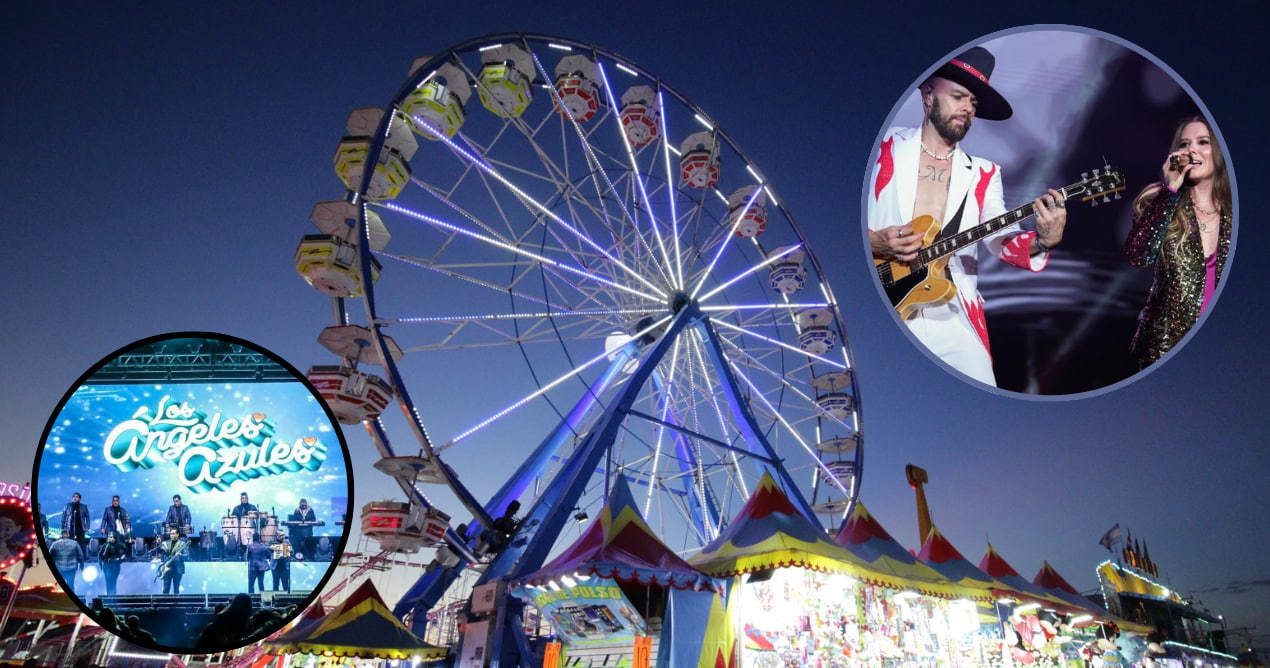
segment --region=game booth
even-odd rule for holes
[[[612,665],[623,657],[631,657],[634,665],[695,665],[716,655],[727,640],[715,637],[721,625],[705,623],[724,611],[721,584],[684,561],[656,537],[637,508],[624,476],[616,476],[606,503],[581,537],[545,566],[513,584],[512,593],[533,607],[556,635],[544,652],[547,661],[590,661],[595,665]]]

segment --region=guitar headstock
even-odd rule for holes
[[[1100,197],[1103,203],[1108,203],[1113,199],[1121,199],[1120,192],[1125,189],[1125,180],[1122,172],[1107,165],[1100,169],[1093,169],[1092,175],[1088,172],[1081,172],[1082,180],[1074,185],[1075,191],[1069,194],[1082,200],[1091,202],[1091,206],[1097,206]]]

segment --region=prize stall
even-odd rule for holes
[[[623,476],[616,476],[607,502],[581,537],[545,566],[512,584],[512,593],[536,608],[552,629],[559,644],[551,654],[558,663],[560,652],[572,659],[593,659],[600,666],[628,660],[630,665],[713,666],[721,642],[710,637],[708,617],[723,610],[722,586],[675,554],[655,536],[640,513]]]
[[[874,572],[887,574],[889,578],[872,581],[863,593],[867,598],[880,601],[869,608],[868,622],[861,625],[866,648],[877,647],[870,652],[870,664],[875,665],[894,665],[904,661],[939,662],[957,665],[981,663],[980,615],[976,602],[990,599],[982,585],[946,575],[925,561],[918,559],[895,540],[862,503],[858,503],[834,542],[865,562]]]
[[[740,640],[739,666],[773,666],[796,665],[829,666],[932,664],[951,661],[947,611],[959,590],[933,570],[915,561],[873,521],[861,504],[842,532],[849,544],[855,537],[873,545],[857,553],[833,542],[798,511],[770,477],[765,477],[728,529],[689,562],[713,576],[733,576],[728,607]],[[862,525],[866,517],[876,531]],[[879,544],[889,540],[894,547]]]

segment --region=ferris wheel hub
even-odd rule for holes
[[[670,305],[670,309],[673,314],[677,314],[694,301],[689,295],[683,292],[678,292],[671,296]]]

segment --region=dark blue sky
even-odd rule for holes
[[[1270,239],[1255,215],[1245,215],[1224,293],[1200,333],[1164,367],[1113,394],[1073,401],[1037,402],[995,396],[948,377],[900,335],[877,296],[859,239],[859,196],[875,134],[915,76],[961,44],[996,30],[1038,22],[1088,25],[1121,36],[1162,58],[1187,81],[1216,116],[1249,213],[1267,173],[1260,153],[1268,140],[1256,73],[1266,66],[1257,4],[1239,2],[1220,11],[1160,2],[1146,8],[1059,2],[1044,10],[925,7],[900,3],[878,9],[823,9],[820,3],[738,8],[692,3],[630,3],[627,10],[575,3],[534,3],[533,9],[430,3],[388,11],[292,6],[261,8],[241,2],[195,10],[133,2],[117,9],[57,4],[12,17],[3,59],[6,195],[0,203],[9,249],[5,272],[10,295],[0,345],[8,353],[0,415],[7,427],[0,477],[25,481],[46,416],[83,370],[125,343],[163,331],[217,330],[258,342],[301,368],[333,360],[314,338],[330,318],[328,302],[297,277],[291,258],[314,202],[340,196],[329,162],[349,109],[388,102],[414,58],[481,34],[520,30],[556,34],[603,46],[661,76],[714,117],[771,179],[812,244],[842,305],[861,383],[866,449],[862,499],[902,543],[916,548],[913,500],[904,480],[903,464],[915,462],[930,471],[934,520],[961,550],[977,562],[986,536],[1017,569],[1030,577],[1046,558],[1079,589],[1093,588],[1095,565],[1107,555],[1096,541],[1116,521],[1147,540],[1166,580],[1183,593],[1267,578],[1270,522],[1263,510],[1270,467],[1260,386],[1269,367],[1263,338],[1268,300],[1257,278]],[[1205,593],[1200,599],[1237,626],[1270,624],[1263,584],[1239,594]],[[357,479],[378,482],[365,433],[348,430]],[[502,481],[482,479],[479,457],[457,454],[453,465],[472,487],[485,490]],[[413,388],[425,422],[430,422],[428,386],[442,405],[443,383],[419,381]]]

